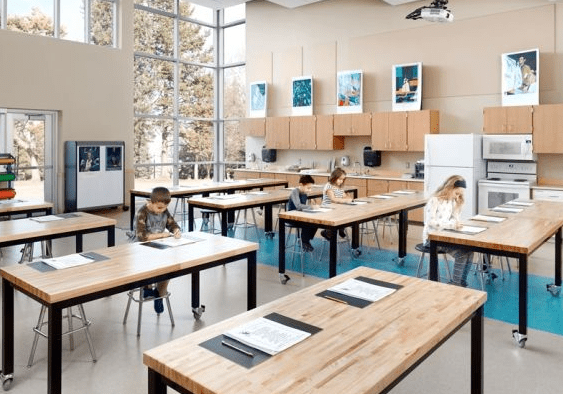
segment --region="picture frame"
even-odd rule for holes
[[[267,81],[258,81],[250,84],[249,117],[266,117],[267,108],[268,86]]]
[[[80,146],[79,149],[79,155],[78,160],[79,168],[79,172],[96,172],[100,171],[100,146]]]
[[[412,111],[421,110],[422,88],[422,62],[416,62],[407,64],[393,65],[392,70],[392,111]]]
[[[539,105],[539,48],[501,54],[502,69],[501,73],[502,83],[502,106],[535,105]]]
[[[106,171],[118,171],[122,170],[122,146],[107,146],[106,149]]]
[[[292,115],[296,116],[303,115],[313,115],[313,81],[312,76],[302,76],[292,78]]]
[[[342,71],[337,73],[337,114],[350,113],[359,113],[363,112],[363,70],[353,70],[351,71]]]

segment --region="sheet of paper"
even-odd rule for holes
[[[23,200],[11,199],[7,199],[9,200],[0,200],[0,204],[10,204],[24,202]]]
[[[176,238],[172,236],[165,238],[157,239],[150,242],[161,245],[171,247],[176,247],[185,245],[193,243],[202,240],[194,237],[183,236],[179,238]]]
[[[302,341],[311,335],[310,333],[281,324],[265,318],[259,318],[257,319],[224,333],[225,336],[232,338],[242,343],[271,355],[274,355]]]
[[[481,227],[464,225],[459,229],[451,229],[447,231],[450,231],[467,234],[477,234],[488,229],[485,227]]]
[[[532,202],[518,201],[509,201],[504,204],[508,205],[523,206],[531,206],[535,203]]]
[[[386,195],[371,195],[373,196],[368,196],[372,198],[383,199],[391,199],[395,197],[396,196]]]
[[[396,291],[396,289],[380,286],[379,286],[355,279],[349,279],[328,289],[330,291],[365,300],[373,302],[383,298],[388,295]]]
[[[31,220],[33,220],[37,222],[49,222],[53,221],[62,220],[65,218],[63,217],[62,217],[54,215],[46,215],[48,216],[44,216],[32,217]]]
[[[309,208],[303,209],[303,212],[312,213],[326,212],[330,212],[331,210],[330,208],[326,208],[321,207],[317,208]]]
[[[227,194],[223,195],[219,195],[211,196],[209,198],[213,199],[224,200],[240,198],[241,196],[242,195],[232,194]]]
[[[264,191],[250,191],[252,192],[248,192],[247,194],[258,195],[265,195],[269,194],[268,192]]]
[[[524,210],[520,208],[516,208],[502,207],[498,206],[491,209],[493,211],[501,212],[518,213],[523,211]]]
[[[494,216],[488,215],[484,215],[478,214],[480,215],[476,215],[470,219],[473,220],[477,221],[494,222],[501,222],[507,219],[504,217]]]
[[[351,205],[358,205],[367,204],[367,202],[365,201],[353,201],[346,204]]]
[[[41,260],[45,263],[56,269],[63,269],[82,265],[90,263],[96,260],[95,259],[89,258],[84,256],[80,254],[72,254],[70,255]]]
[[[411,194],[415,194],[416,192],[417,191],[409,190],[397,190],[399,191],[394,191],[391,193],[396,194],[402,194],[406,195]]]

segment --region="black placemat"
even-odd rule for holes
[[[358,308],[364,308],[373,302],[363,299],[335,292],[329,290],[325,290],[315,295],[317,296],[330,299],[334,299],[334,302],[342,302]],[[376,286],[385,287],[397,290],[403,286],[399,285],[374,279],[361,276],[353,278]]]
[[[37,261],[28,264],[28,266],[41,272],[48,272],[58,270],[43,261]],[[96,262],[110,259],[109,257],[93,252],[85,252],[83,253],[79,253],[83,256],[89,258],[93,260],[92,262]],[[74,268],[73,266],[68,268]]]
[[[273,356],[251,347],[231,338],[221,334],[199,344],[202,347],[230,360],[246,368],[250,368],[268,359]],[[272,313],[263,317],[281,324],[297,329],[308,332],[313,335],[323,329],[276,313]],[[222,344],[223,340],[224,341],[245,351],[254,354],[250,356]]]

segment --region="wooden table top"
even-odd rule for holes
[[[254,188],[278,186],[282,186],[287,184],[286,180],[263,178],[259,178],[255,179],[235,180],[229,180],[221,182],[213,182],[211,181],[196,185],[181,185],[177,187],[167,187],[172,197],[187,194],[197,194],[207,192],[221,191],[236,190],[242,188]],[[130,192],[140,196],[150,197],[153,188],[149,189],[131,189]]]
[[[330,212],[318,212],[312,213],[296,211],[280,212],[279,217],[285,219],[296,219],[303,222],[322,225],[335,226],[340,226],[345,224],[395,212],[405,209],[411,209],[425,205],[428,199],[423,192],[416,192],[416,193],[397,196],[390,199],[379,199],[367,197],[357,199],[363,201],[369,201],[365,204],[358,205],[336,204],[330,204]]]
[[[234,194],[228,198],[207,197],[195,196],[188,199],[188,204],[193,204],[199,207],[204,207],[212,209],[234,209],[251,205],[256,205],[272,203],[284,203],[288,201],[291,192],[293,188],[284,188],[284,189]],[[323,196],[323,187],[319,186],[312,189],[308,194],[308,198],[318,198]],[[346,192],[352,192],[358,189],[355,187],[345,187]]]
[[[109,258],[108,260],[97,261],[81,266],[45,272],[41,272],[26,264],[6,266],[0,269],[0,276],[4,278],[48,303],[54,303],[112,288],[133,282],[169,273],[240,254],[257,250],[258,244],[238,239],[222,237],[206,233],[192,232],[188,235],[203,239],[203,241],[182,246],[163,249],[159,249],[137,243],[132,243],[100,249],[95,252]]]
[[[71,217],[60,220],[41,222],[37,221],[38,218],[29,218],[0,222],[0,243],[20,240],[25,241],[26,238],[39,237],[53,234],[85,230],[93,228],[98,228],[110,226],[115,226],[117,220],[82,212],[75,212],[76,217]],[[45,218],[44,215],[39,218]]]
[[[429,239],[438,241],[449,242],[457,244],[484,248],[530,255],[559,229],[563,226],[563,203],[536,201],[532,207],[512,207],[517,208],[523,208],[523,212],[515,213],[509,213],[493,211],[488,211],[484,213],[508,218],[500,223],[468,220],[463,222],[468,225],[487,228],[487,230],[473,235],[444,230],[429,232]],[[562,213],[558,215],[557,210]]]
[[[429,352],[486,302],[486,293],[480,291],[428,281],[364,267],[360,267],[346,273],[307,288],[145,352],[143,358],[144,364],[193,393],[293,393],[379,393]],[[248,369],[197,345],[244,323],[266,315],[274,312],[322,328],[319,333],[253,367]],[[364,276],[405,286],[393,294],[362,309],[314,296],[332,285],[357,276]]]
[[[34,201],[29,201],[16,199],[14,200],[6,200],[0,201],[0,213],[14,213],[28,210],[53,208],[53,203],[38,200]]]

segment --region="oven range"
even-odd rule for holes
[[[487,161],[487,178],[478,181],[478,210],[480,214],[489,209],[515,199],[529,199],[531,196],[531,187],[537,183],[537,166],[536,162],[517,162],[495,161]]]

